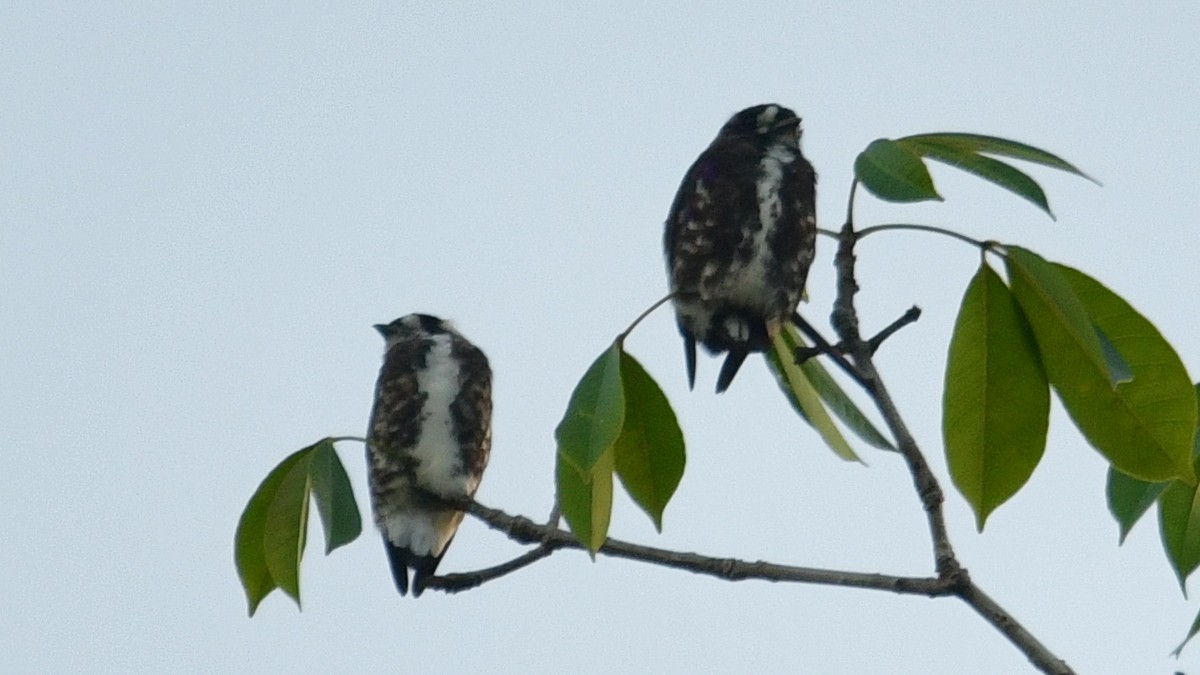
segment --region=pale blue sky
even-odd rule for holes
[[[0,434],[7,440],[0,480],[0,653],[12,672],[595,672],[1016,673],[1030,670],[1019,653],[961,603],[819,587],[725,582],[569,552],[470,593],[399,598],[375,532],[325,559],[317,531],[302,572],[304,612],[276,593],[248,620],[231,558],[235,520],[260,479],[286,454],[327,434],[362,434],[383,344],[370,326],[416,310],[447,316],[489,354],[496,373],[494,451],[480,501],[542,518],[552,502],[553,431],[579,374],[612,337],[665,290],[660,228],[682,173],[733,111],[770,100],[795,108],[805,120],[804,150],[819,172],[819,218],[826,228],[840,224],[854,155],[875,137],[957,129],[1010,137],[1061,153],[1105,185],[1038,171],[1059,221],[993,187],[938,170],[945,205],[899,206],[860,200],[859,223],[925,222],[1026,246],[1102,278],[1155,322],[1200,379],[1197,158],[1200,154],[1200,11],[1194,3],[941,3],[742,4],[504,8],[284,4],[16,3],[0,6]],[[1047,456],[1029,486],[975,534],[972,515],[948,482],[940,452],[939,410],[946,344],[959,297],[978,260],[973,250],[951,240],[903,233],[869,238],[860,249],[860,306],[866,327],[881,326],[915,302],[926,314],[887,345],[879,360],[902,410],[945,483],[952,540],[976,581],[1061,656],[1084,673],[1200,672],[1200,646],[1168,658],[1200,606],[1182,599],[1149,517],[1120,549],[1103,500],[1104,465],[1056,406]],[[837,461],[789,410],[759,359],[749,362],[728,395],[710,394],[718,362],[701,362],[696,393],[687,392],[681,349],[670,313],[658,312],[627,343],[672,398],[689,442],[689,468],[659,536],[627,499],[617,504],[612,535],[653,545],[801,565],[920,575],[932,569],[923,516],[900,461],[868,451],[869,469]],[[497,563],[520,550],[469,519],[441,567],[449,573]],[[824,324],[832,291],[831,246],[822,239],[805,314]],[[364,507],[362,448],[347,443],[340,450]]]

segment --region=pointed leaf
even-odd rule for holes
[[[965,151],[1006,157],[1038,164],[1077,175],[1093,182],[1097,182],[1072,164],[1053,154],[1029,145],[1001,138],[974,134],[948,132],[916,135],[903,138],[899,141],[957,147]]]
[[[1186,526],[1180,524],[1187,518],[1183,514],[1183,506],[1184,498],[1177,492],[1171,496],[1172,504],[1172,519],[1173,545],[1166,535],[1168,527],[1165,518],[1160,523],[1163,532],[1164,544],[1168,549],[1169,556],[1172,547],[1186,550],[1186,541],[1189,536],[1195,537],[1197,533],[1189,533]],[[1174,486],[1179,482],[1150,484],[1126,477],[1122,504],[1130,502],[1139,497],[1143,500],[1159,496],[1168,485]],[[1193,441],[1192,458],[1193,464],[1200,462],[1200,429]],[[1200,623],[1200,617],[1198,617],[1187,637],[1179,647],[1178,651],[1194,636]],[[1116,511],[1112,506],[1113,481],[1115,472],[1110,469],[1109,493],[1110,497],[1110,508],[1116,516]],[[1196,398],[1200,403],[1200,383],[1196,383],[1194,387]],[[1185,565],[1187,561],[1186,555],[1181,554],[1180,559]],[[1136,512],[1133,521],[1140,517],[1141,512]],[[1162,513],[1163,503],[1160,498],[1160,516]],[[1126,531],[1123,521],[1122,541]],[[1200,527],[1199,519],[1192,527]],[[1135,506],[1129,506],[1127,510],[1132,511]],[[1183,487],[1174,489],[1182,492]],[[1136,506],[1140,508],[1140,501]],[[1146,507],[1142,507],[1143,513]],[[1119,485],[1118,490],[1122,489]]]
[[[1186,645],[1200,630],[1200,614],[1198,614],[1190,628],[1185,638],[1177,648],[1171,653],[1174,657],[1178,658]]]
[[[305,548],[311,485],[309,478],[308,466],[312,453],[310,448],[283,478],[273,500],[268,508],[264,536],[264,549],[267,568],[277,585],[300,606],[299,587],[299,568]]]
[[[922,157],[936,160],[987,180],[1033,203],[1054,218],[1045,194],[1039,184],[1028,175],[1011,165],[980,154],[962,145],[943,144],[930,140],[907,138],[897,142]]]
[[[1165,549],[1186,597],[1186,579],[1200,564],[1200,497],[1195,486],[1176,480],[1169,483],[1158,499],[1161,532]]]
[[[1195,429],[1196,407],[1189,390],[1184,396],[1178,382],[1188,380],[1178,358],[1149,322],[1100,284],[1071,269],[1049,264],[1034,253],[1017,247],[1006,247],[1012,290],[1034,331],[1044,367],[1066,410],[1088,441],[1123,473],[1152,483],[1179,477],[1190,483],[1196,481],[1190,461],[1191,441]],[[1121,384],[1115,382],[1092,324],[1101,327],[1135,373],[1133,381]]]
[[[362,533],[362,523],[360,514],[347,473],[334,448],[333,440],[326,438],[315,446],[309,464],[313,496],[324,528],[327,555],[335,549],[352,541]]]
[[[787,341],[781,330],[773,339],[772,349],[767,355],[767,360],[779,386],[802,418],[812,426],[836,455],[844,460],[862,462],[833,422],[812,385],[803,371],[795,364],[794,349],[789,349]]]
[[[1042,355],[1060,357],[1043,361],[1053,384],[1057,370],[1069,371],[1079,369],[1100,373],[1111,389],[1116,383],[1110,379],[1106,361],[1092,322],[1072,288],[1057,268],[1035,253],[1019,247],[1011,246],[1007,248],[1006,261],[1014,295],[1034,330]],[[1045,339],[1056,338],[1043,346],[1043,334]],[[1065,367],[1056,369],[1051,364],[1061,364]]]
[[[895,447],[875,426],[816,358],[810,358],[799,366],[820,398],[844,425],[870,446],[880,449],[895,451]],[[790,355],[797,349],[807,345],[795,326],[787,325],[782,332],[785,348]],[[774,362],[775,352],[768,353],[768,361],[773,373],[779,372]],[[790,395],[789,402],[800,412]]]
[[[1119,526],[1119,544],[1123,544],[1132,528],[1155,502],[1166,487],[1167,483],[1150,483],[1130,477],[1110,467],[1107,480],[1106,495],[1109,509]]]
[[[594,556],[606,539],[611,514],[612,494],[613,453],[609,451],[601,455],[586,474],[581,473],[574,464],[560,453],[556,455],[556,477],[558,500],[563,516],[575,537]]]
[[[1106,492],[1109,509],[1120,526],[1120,540],[1122,544],[1132,528],[1167,487],[1168,483],[1150,483],[1130,477],[1110,467]],[[1193,440],[1192,460],[1194,465],[1200,459],[1200,430]],[[1198,402],[1200,402],[1200,383],[1196,383],[1195,392]],[[1187,637],[1188,640],[1193,636],[1194,632]]]
[[[621,379],[620,347],[615,342],[594,361],[575,388],[563,418],[555,432],[559,454],[577,468],[585,476],[604,453],[610,452],[622,429],[625,412],[625,404]]]
[[[910,202],[942,199],[935,189],[927,168],[921,158],[909,149],[889,139],[876,139],[855,160],[855,177],[875,196],[886,201],[899,202]]]
[[[305,462],[312,447],[308,447],[295,452],[287,457],[270,472],[252,496],[241,516],[235,536],[235,559],[239,575],[247,596],[249,615],[253,616],[260,602],[279,585],[272,576],[268,566],[264,545],[269,510],[277,495],[283,481],[299,463]]]
[[[1133,464],[1162,465],[1165,473],[1172,464],[1176,472],[1165,477],[1178,477],[1188,483],[1195,481],[1192,456],[1197,426],[1197,396],[1190,377],[1177,353],[1152,324],[1119,296],[1088,275],[1066,266],[1055,266],[1069,283],[1103,337],[1101,345],[1106,339],[1123,362],[1124,368],[1107,357],[1105,361],[1109,376],[1118,383],[1114,391],[1105,392],[1095,411],[1103,419],[1105,429],[1113,434],[1109,442],[1123,445]],[[1142,476],[1126,471],[1137,477],[1154,481],[1156,476]],[[1113,459],[1117,468],[1125,472],[1126,466]]]
[[[632,498],[652,519],[657,529],[661,532],[663,511],[676,490],[685,469],[685,446],[682,432],[669,402],[662,390],[634,357],[621,351],[621,380],[624,388],[625,412],[623,429],[614,447],[614,461],[616,473]]]
[[[982,530],[989,514],[1018,491],[1027,482],[1044,452],[1049,418],[1049,388],[1030,329],[1004,281],[985,261],[965,291],[949,349],[943,405],[943,433],[948,465],[953,482],[975,510],[978,530]]]
[[[799,367],[821,399],[832,413],[851,431],[870,446],[882,450],[897,451],[896,447],[880,432],[818,360],[809,359]]]

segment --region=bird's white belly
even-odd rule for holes
[[[426,368],[417,373],[418,387],[427,396],[423,408],[422,432],[411,456],[416,460],[415,475],[417,484],[424,489],[445,497],[460,497],[469,495],[469,478],[463,468],[459,441],[455,435],[455,427],[450,408],[460,391],[459,365],[451,356],[451,338],[447,335],[434,336],[434,345],[426,355]]]
[[[462,517],[461,513],[446,510],[406,509],[385,515],[379,524],[387,539],[394,545],[409,549],[416,555],[427,555],[438,556],[442,553],[457,529],[458,522]]]

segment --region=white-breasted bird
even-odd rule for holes
[[[428,314],[410,314],[389,323],[374,326],[386,339],[386,354],[378,379],[367,439],[370,490],[375,522],[384,539],[396,587],[403,596],[410,589],[409,570],[413,571],[411,586],[415,597],[421,594],[427,577],[432,576],[464,517],[464,512],[448,507],[438,498],[452,500],[474,497],[488,460],[491,440],[491,371],[485,354],[461,335],[449,322]]]

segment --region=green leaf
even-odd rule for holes
[[[299,587],[299,568],[306,542],[309,499],[311,487],[308,468],[312,453],[310,447],[300,459],[283,477],[273,500],[268,508],[264,533],[263,545],[267,568],[276,584],[300,606]]]
[[[1001,138],[975,134],[946,132],[910,136],[899,140],[903,143],[934,144],[942,146],[959,148],[964,152],[971,152],[1006,157],[1038,164],[1077,175],[1098,184],[1094,179],[1060,157],[1035,147],[1025,144]]]
[[[1152,324],[1120,297],[1088,275],[1066,266],[1056,265],[1057,269],[1070,284],[1100,333],[1124,362],[1124,368],[1113,364],[1111,357],[1104,359],[1109,376],[1117,383],[1114,390],[1105,394],[1096,413],[1104,417],[1105,429],[1117,435],[1110,442],[1123,444],[1135,464],[1163,465],[1163,473],[1176,469],[1165,478],[1177,477],[1189,483],[1196,481],[1192,458],[1197,426],[1197,395],[1190,377],[1177,353]],[[1114,460],[1117,468],[1133,476],[1152,481],[1165,479],[1158,476],[1141,476]]]
[[[1200,498],[1196,487],[1176,480],[1169,483],[1158,499],[1161,532],[1165,549],[1186,598],[1186,579],[1200,564]]]
[[[806,377],[821,399],[841,422],[867,444],[878,449],[896,451],[895,446],[880,432],[831,375],[818,359],[810,358],[799,366]],[[783,343],[788,354],[794,354],[795,350],[807,345],[795,326],[787,325],[782,332]],[[778,379],[777,354],[773,350],[767,354],[768,363]],[[804,416],[790,395],[788,400],[802,417]],[[782,388],[782,381],[777,380]]]
[[[624,422],[625,404],[621,379],[621,349],[615,342],[594,361],[575,388],[563,418],[555,432],[559,454],[574,465],[581,474],[586,475],[604,453],[610,453],[620,434]]]
[[[1110,469],[1109,484],[1109,495],[1110,509],[1118,519],[1122,526],[1122,541],[1130,528],[1148,507],[1141,505],[1147,500],[1152,501],[1160,495],[1168,485],[1173,485],[1176,483],[1147,483],[1124,476]],[[1200,461],[1200,428],[1193,441],[1192,458],[1193,465]],[[1195,383],[1194,388],[1196,399],[1200,405],[1200,383]],[[1184,532],[1177,532],[1178,538],[1186,539],[1188,533]],[[1184,645],[1195,633],[1195,626],[1184,642]],[[1116,508],[1122,508],[1124,512],[1119,516]],[[1164,545],[1169,546],[1165,537],[1165,526],[1164,529]],[[1179,504],[1175,510],[1178,522]],[[1118,507],[1114,507],[1113,502],[1119,500]],[[1130,520],[1129,526],[1125,527],[1125,520]],[[1175,499],[1183,500],[1175,494]],[[1114,489],[1114,480],[1117,484]]]
[[[614,468],[613,451],[607,451],[601,455],[586,474],[579,471],[574,464],[560,453],[556,455],[556,477],[558,500],[563,516],[575,537],[594,556],[606,539],[610,520],[613,494],[612,475]]]
[[[657,529],[661,532],[663,512],[681,480],[685,466],[685,446],[682,432],[669,402],[662,390],[634,357],[621,351],[621,380],[624,388],[625,412],[623,428],[614,447],[615,471],[632,498],[652,519]]]
[[[880,432],[833,378],[820,362],[815,359],[809,359],[799,366],[819,396],[833,414],[850,430],[871,447],[883,450],[896,451],[895,446]]]
[[[1154,483],[1142,481],[1123,474],[1114,468],[1110,467],[1107,480],[1106,495],[1109,509],[1119,526],[1119,544],[1123,543],[1133,527],[1154,503],[1166,487],[1167,483]]]
[[[896,142],[888,139],[876,139],[855,159],[855,178],[874,195],[886,201],[897,202],[911,202],[942,199],[935,189],[927,167],[918,155]]]
[[[1116,295],[1082,273],[1064,267],[1051,265],[1034,253],[1017,247],[1007,247],[1007,261],[1013,292],[1034,331],[1042,361],[1051,382],[1069,414],[1086,439],[1120,471],[1143,481],[1157,482],[1179,477],[1190,483],[1196,482],[1190,456],[1197,412],[1186,373],[1178,357],[1153,326]],[[1129,366],[1135,377],[1128,383],[1115,382],[1093,325],[1101,328]]]
[[[943,404],[943,433],[948,465],[953,482],[975,511],[978,529],[982,531],[988,515],[1017,492],[1028,480],[1044,453],[1049,417],[1049,386],[1037,354],[1033,336],[1007,286],[985,261],[967,287],[954,329],[948,355]]]
[[[794,348],[789,348],[788,339],[784,337],[786,331],[781,331],[773,337],[772,349],[767,355],[767,360],[779,386],[792,405],[804,420],[812,426],[836,455],[844,460],[862,462],[831,419],[814,388],[801,368],[795,364]]]
[[[267,475],[250,499],[239,521],[235,537],[235,560],[241,581],[247,596],[249,615],[253,616],[260,602],[279,585],[270,573],[264,547],[269,512],[284,480],[296,466],[306,461],[311,448],[304,448],[288,456]]]
[[[299,605],[299,569],[306,542],[310,496],[316,501],[326,535],[326,554],[353,540],[361,533],[361,519],[348,476],[335,451],[333,438],[325,438],[290,455],[271,471],[250,500],[240,519],[235,541],[235,558],[252,617],[263,598],[276,588],[280,588]]]
[[[336,453],[332,439],[327,438],[315,445],[309,466],[313,496],[324,528],[327,555],[335,549],[353,541],[361,534],[362,526],[360,514],[347,473]]]
[[[1057,385],[1055,373],[1082,369],[1101,374],[1111,389],[1116,383],[1110,380],[1107,364],[1100,342],[1088,313],[1069,284],[1055,267],[1035,253],[1019,247],[1008,246],[1006,261],[1014,295],[1034,330],[1051,382]]]
[[[896,142],[922,157],[936,160],[987,180],[1033,203],[1054,218],[1043,190],[1038,183],[1025,173],[1007,163],[979,154],[968,146],[951,143],[940,143],[927,136],[901,139]]]

